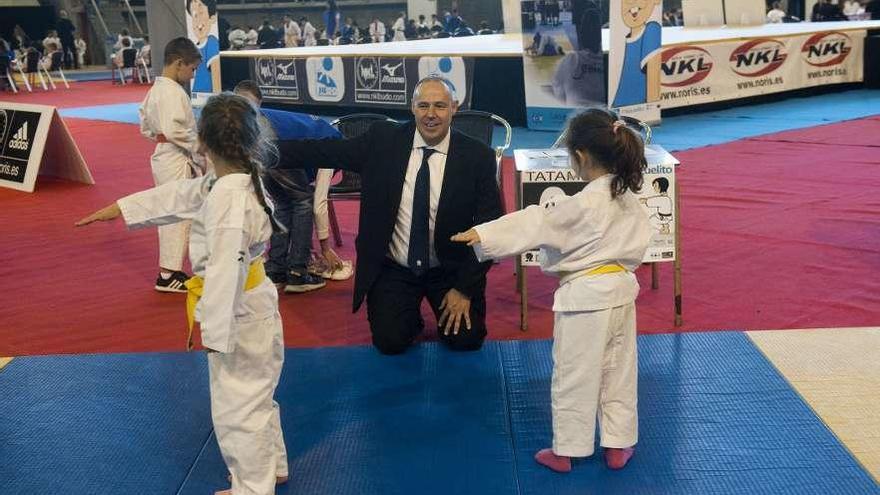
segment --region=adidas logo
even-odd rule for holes
[[[23,124],[13,136],[8,145],[9,148],[23,151],[27,151],[29,147],[28,134],[28,123],[26,120]]]

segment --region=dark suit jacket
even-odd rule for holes
[[[361,174],[362,187],[358,235],[356,239],[357,262],[353,303],[353,311],[357,311],[385,262],[400,204],[404,179],[411,152],[415,129],[415,123],[401,124],[380,121],[358,138],[339,140],[318,140],[278,141],[280,156],[278,168],[300,168],[317,166],[350,170]],[[472,296],[485,288],[485,277],[491,263],[478,263],[471,247],[448,240],[456,233],[465,231],[476,225],[499,217],[502,212],[496,177],[495,155],[489,147],[459,132],[452,131],[434,230],[434,248],[445,276],[449,276],[453,287],[467,296]]]

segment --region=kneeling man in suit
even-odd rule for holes
[[[419,305],[426,297],[437,319],[439,339],[453,350],[475,350],[480,348],[486,336],[486,275],[492,262],[478,263],[471,248],[449,241],[452,235],[500,216],[502,212],[493,150],[486,145],[450,128],[457,106],[451,83],[440,77],[430,76],[420,81],[414,90],[412,107],[413,121],[408,123],[378,122],[362,135],[351,139],[279,141],[279,168],[299,168],[317,166],[343,169],[359,173],[362,181],[359,225],[356,243],[357,262],[352,310],[357,312],[365,297],[373,345],[384,354],[397,354],[405,351],[424,327]]]

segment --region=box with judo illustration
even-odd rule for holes
[[[413,90],[419,80],[430,75],[440,75],[448,80],[462,108],[468,108],[470,103],[474,60],[469,58],[442,56],[436,57],[354,56],[343,57],[321,56],[298,58],[264,56],[251,58],[251,76],[259,85],[266,101],[307,105],[342,105],[405,109],[409,107]]]
[[[643,262],[655,262],[674,261],[676,253],[675,236],[675,187],[674,168],[679,162],[660,146],[648,145],[646,149],[647,168],[642,189],[638,196],[654,232]],[[549,208],[581,191],[587,184],[570,169],[568,153],[565,149],[556,148],[540,150],[515,150],[514,154],[520,185],[520,208],[536,205]],[[541,261],[541,250],[534,250],[522,254],[521,261],[523,266],[539,266]]]

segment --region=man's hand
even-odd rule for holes
[[[471,323],[469,314],[470,306],[470,298],[455,289],[450,289],[444,297],[440,307],[442,312],[438,322],[438,326],[444,329],[444,335],[449,335],[451,333],[457,335],[463,322],[467,330],[471,330]]]
[[[467,243],[468,246],[472,246],[476,244],[481,242],[479,235],[475,229],[469,229],[468,231],[461,233],[456,234],[451,237],[451,241],[456,242]]]
[[[110,205],[76,222],[75,226],[79,227],[87,225],[96,221],[109,221],[114,219],[121,215],[121,210],[115,202]]]

